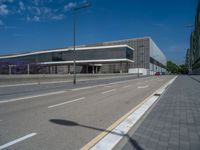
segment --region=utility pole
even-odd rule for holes
[[[73,13],[73,64],[74,68],[73,77],[73,83],[75,86],[76,82],[76,12],[81,9],[86,8],[90,6],[90,3],[87,2],[85,3],[80,4],[82,5],[76,6],[72,9]]]
[[[30,66],[31,65],[27,64],[27,73],[29,76],[30,72]]]

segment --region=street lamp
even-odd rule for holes
[[[76,46],[75,48],[76,44],[76,12],[81,9],[86,8],[90,6],[90,3],[89,2],[85,2],[78,6],[74,6],[76,7],[72,8],[73,14],[73,64],[74,68],[73,79],[73,83],[75,86],[76,82],[76,52],[75,54],[76,50]]]

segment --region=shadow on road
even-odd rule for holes
[[[77,126],[81,127],[95,130],[103,132],[106,132],[120,136],[122,136],[128,138],[129,141],[127,142],[130,142],[133,147],[133,149],[140,150],[145,150],[133,139],[127,134],[119,133],[104,129],[94,127],[81,124],[79,124],[79,123],[68,120],[58,119],[50,119],[49,121],[52,123],[64,126]]]

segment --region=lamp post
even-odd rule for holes
[[[90,6],[90,3],[87,2],[85,3],[80,4],[82,5],[76,6],[72,9],[73,13],[73,64],[74,68],[73,79],[73,83],[75,86],[76,82],[76,12],[81,9],[86,8]]]

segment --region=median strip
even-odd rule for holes
[[[77,101],[81,101],[81,100],[85,99],[85,97],[81,97],[81,98],[76,99],[64,102],[50,106],[48,106],[48,108],[52,108],[66,104],[72,103]]]
[[[34,136],[38,134],[36,133],[32,133],[30,134],[29,134],[25,136],[22,137],[10,142],[5,144],[1,146],[0,145],[0,150],[4,149],[15,144],[25,140]]]

